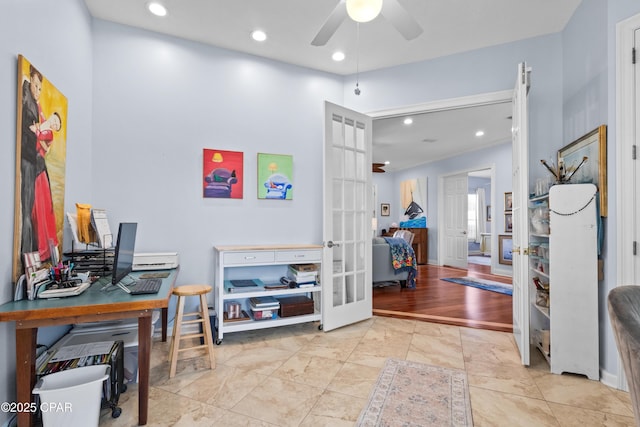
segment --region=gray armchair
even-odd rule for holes
[[[608,296],[608,310],[618,350],[620,355],[630,391],[636,425],[640,427],[640,286],[620,286],[611,290]]]
[[[372,254],[372,283],[392,281],[399,281],[402,286],[406,285],[406,281],[408,276],[408,272],[403,272],[396,274],[392,264],[392,258],[390,246],[383,237],[373,237]]]

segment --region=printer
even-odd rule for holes
[[[148,270],[160,270],[177,268],[179,265],[179,257],[177,252],[165,252],[161,253],[134,253],[132,271]]]

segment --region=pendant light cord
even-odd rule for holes
[[[359,24],[357,21],[356,25],[357,30],[356,49],[356,87],[354,91],[355,95],[360,95],[359,82],[359,48],[360,30]]]

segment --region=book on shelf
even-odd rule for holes
[[[249,301],[252,306],[256,308],[270,308],[268,307],[278,308],[280,304],[279,305],[279,301],[272,296],[263,296],[259,297],[255,297],[249,298]]]
[[[313,281],[314,282],[309,282],[301,283],[297,284],[297,287],[300,288],[306,288],[313,287],[317,285],[317,282]]]
[[[226,291],[232,293],[251,292],[263,290],[263,282],[259,279],[247,279],[243,280],[229,280],[225,281],[225,285]]]

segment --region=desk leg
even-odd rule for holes
[[[168,315],[168,307],[166,307],[161,309],[162,317],[162,321],[161,319],[162,325],[162,342],[166,342],[167,340],[167,335]]]
[[[139,394],[138,398],[139,402],[139,425],[147,425],[149,389],[149,383],[151,335],[151,314],[138,318],[138,342],[139,356],[138,361],[139,385]]]
[[[35,367],[36,357],[35,357],[37,337],[37,328],[28,328],[24,329],[16,329],[16,403],[28,405],[32,399],[32,390],[35,385]],[[24,411],[17,414],[18,427],[30,427],[32,422],[32,413],[29,411]]]

